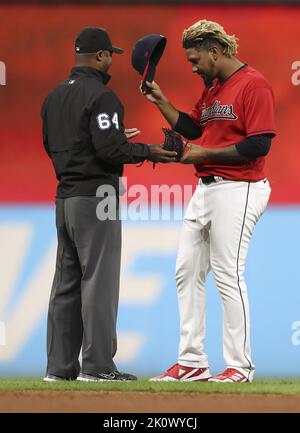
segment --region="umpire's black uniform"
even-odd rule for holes
[[[53,163],[58,181],[56,205],[56,219],[58,242],[56,269],[49,306],[47,338],[48,365],[47,374],[65,378],[77,377],[80,369],[78,358],[82,345],[82,372],[89,375],[117,370],[113,360],[116,350],[116,321],[118,305],[121,243],[121,220],[98,220],[96,213],[97,205],[101,199],[96,197],[97,188],[101,185],[112,185],[118,194],[119,177],[123,174],[123,163],[135,163],[143,161],[149,157],[149,147],[144,144],[135,144],[128,142],[124,133],[123,118],[124,110],[120,101],[113,91],[105,86],[109,79],[108,75],[90,67],[74,67],[69,78],[58,86],[46,98],[42,108],[44,146]]]

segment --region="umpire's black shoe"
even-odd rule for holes
[[[72,381],[76,380],[76,376],[68,377],[64,377],[48,374],[43,378],[43,381],[48,382],[66,381]]]
[[[137,380],[137,377],[133,375],[127,373],[116,371],[110,371],[110,372],[91,374],[80,373],[78,377],[77,378],[78,381],[89,382],[104,382],[111,381],[109,382],[122,381],[120,382],[127,381],[132,381]]]

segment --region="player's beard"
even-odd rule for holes
[[[210,75],[203,73],[198,72],[198,74],[203,80],[206,87],[209,88],[211,87],[213,82],[213,78]]]
[[[204,83],[207,88],[210,88],[212,85],[213,81],[215,77],[215,66],[214,62],[210,59],[209,60],[209,66],[210,72],[204,72],[198,74],[203,78]]]
[[[205,86],[205,87],[209,88],[212,87],[213,82],[213,78],[203,75],[205,76],[202,76]]]

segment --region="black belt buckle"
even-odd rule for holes
[[[203,184],[208,185],[212,183],[216,182],[215,177],[216,176],[210,175],[208,176],[202,176],[201,179],[203,183]]]

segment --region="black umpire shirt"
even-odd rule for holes
[[[105,86],[111,77],[91,67],[74,67],[71,71],[70,77],[55,88],[46,98],[42,107],[41,114],[43,122],[43,141],[45,148],[53,163],[58,181],[57,198],[65,198],[75,196],[96,196],[97,187],[104,184],[112,185],[119,193],[119,177],[123,175],[123,163],[140,163],[149,157],[149,147],[145,144],[128,142],[124,132],[123,120],[124,116],[124,107],[114,92]]]

